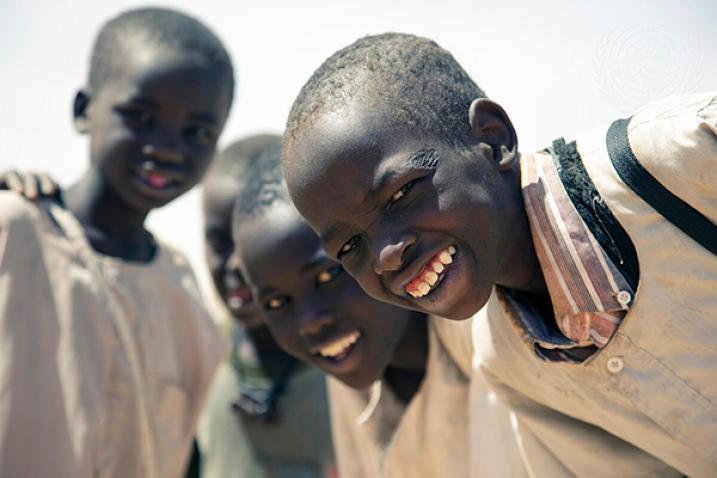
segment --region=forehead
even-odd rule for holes
[[[273,205],[259,216],[246,219],[234,229],[234,238],[236,245],[236,251],[252,282],[256,285],[262,285],[271,281],[274,277],[288,275],[314,261],[326,257],[318,238],[291,204],[281,203]]]
[[[202,207],[205,218],[208,222],[220,220],[228,222],[231,218],[232,211],[240,191],[240,183],[233,178],[225,176],[213,175],[206,178],[203,185]]]
[[[121,71],[101,87],[101,93],[107,91],[118,94],[150,96],[155,100],[169,103],[190,105],[203,110],[216,111],[228,110],[231,84],[228,73],[217,66],[211,66],[193,54],[162,45],[143,45],[139,46],[122,48],[115,54],[121,55]]]
[[[343,110],[319,115],[296,139],[287,155],[285,163],[286,179],[293,199],[300,212],[320,235],[335,223],[348,220],[352,217],[369,213],[374,204],[371,192],[376,191],[382,182],[406,169],[413,154],[431,145],[433,141],[410,127],[398,125],[393,121],[390,113],[379,108],[370,108],[366,105],[355,104]]]

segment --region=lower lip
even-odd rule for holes
[[[163,199],[170,198],[176,195],[180,188],[180,184],[173,181],[170,182],[162,188],[158,188],[150,184],[147,180],[136,174],[133,174],[132,178],[134,183],[143,194],[159,199]]]
[[[231,310],[240,310],[245,308],[251,304],[252,300],[251,295],[247,294],[243,294],[239,292],[235,292],[227,295],[227,304]]]
[[[331,374],[342,374],[356,369],[360,365],[361,357],[361,353],[363,342],[363,334],[361,337],[337,358],[329,357],[325,357],[320,355],[315,355],[321,364],[321,368]]]

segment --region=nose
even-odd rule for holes
[[[232,254],[227,260],[225,267],[225,282],[228,288],[238,288],[244,285],[244,281],[242,275],[240,271],[240,265],[238,257],[236,254]]]
[[[327,311],[304,310],[301,319],[301,323],[299,328],[299,332],[302,336],[306,337],[317,334],[324,328],[330,325],[334,320],[332,315]]]
[[[142,147],[142,154],[149,158],[172,163],[182,163],[184,160],[184,156],[177,148],[152,144],[147,144]]]
[[[374,270],[376,274],[381,275],[387,272],[394,271],[400,269],[404,262],[405,253],[415,241],[414,236],[406,236],[400,239],[387,241],[380,245],[378,250],[377,259],[374,265]]]

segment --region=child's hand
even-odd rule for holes
[[[15,171],[8,171],[0,174],[0,190],[9,190],[21,195],[27,199],[32,200],[57,197],[60,189],[58,185],[49,175],[42,173],[22,173]]]

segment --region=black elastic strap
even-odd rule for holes
[[[553,142],[552,147],[549,151],[553,157],[562,183],[571,201],[585,224],[590,230],[597,241],[634,291],[637,289],[639,280],[639,265],[635,248],[628,234],[614,216],[596,189],[584,166],[575,142],[566,143],[562,137]]]
[[[630,118],[615,121],[610,127],[607,133],[606,140],[608,153],[614,167],[620,177],[636,194],[677,227],[713,254],[717,255],[717,226],[691,206],[673,194],[658,181],[640,164],[630,148],[627,130]]]

